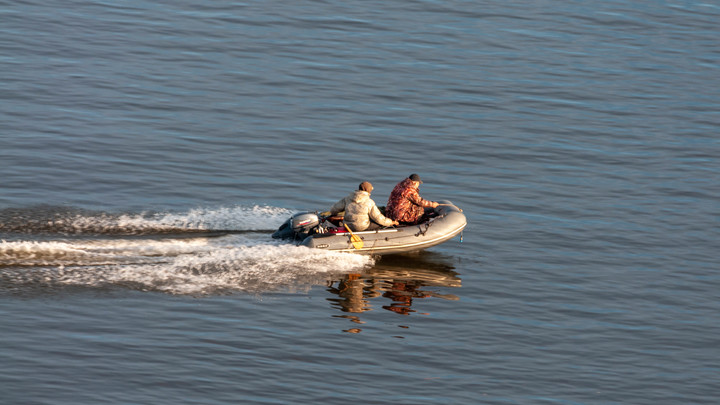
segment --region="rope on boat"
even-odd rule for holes
[[[425,228],[423,231],[421,225],[419,225],[419,232],[416,234],[414,235],[417,237],[422,236],[420,235],[425,236],[426,233],[430,227],[433,223],[434,222],[434,218],[432,218],[425,224]]]

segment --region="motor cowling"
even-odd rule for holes
[[[317,214],[310,212],[303,212],[292,215],[293,216],[283,223],[277,231],[273,233],[272,238],[279,239],[301,240],[309,235],[318,231],[320,223],[320,219]]]
[[[295,233],[304,234],[308,234],[312,229],[316,227],[320,224],[320,220],[317,214],[313,213],[299,213],[294,215],[291,219],[291,225],[292,229]]]

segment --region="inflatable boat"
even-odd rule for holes
[[[416,225],[397,226],[368,231],[353,232],[342,224],[342,217],[324,217],[315,212],[303,212],[297,213],[287,220],[271,237],[288,240],[298,245],[325,250],[373,255],[405,253],[423,250],[447,241],[462,233],[467,223],[466,218],[461,209],[447,200],[437,201],[440,205],[433,209],[429,219]]]

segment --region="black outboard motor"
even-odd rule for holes
[[[320,223],[320,220],[317,214],[309,212],[304,212],[302,213],[298,213],[294,215],[284,223],[280,227],[277,231],[272,234],[273,239],[284,239],[301,240],[308,236]]]

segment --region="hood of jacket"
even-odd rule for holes
[[[368,192],[360,190],[356,190],[351,196],[351,201],[355,203],[362,203],[370,199],[370,195]]]

